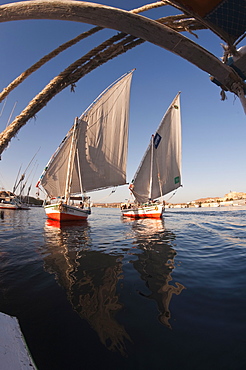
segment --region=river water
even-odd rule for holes
[[[38,370],[95,370],[99,369],[116,370],[223,370],[246,369],[246,206],[217,208],[167,209],[163,220],[122,220],[119,209],[93,208],[87,222],[62,225],[48,221],[42,208],[33,208],[28,211],[5,210],[0,222],[0,311],[18,318],[23,333]]]

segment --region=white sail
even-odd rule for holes
[[[163,118],[155,134],[152,138],[149,146],[135,175],[130,187],[137,201],[141,203],[156,199],[168,193],[181,186],[181,125],[180,102],[180,94],[178,94],[173,101]]]
[[[42,175],[41,175],[39,183],[40,183],[50,197],[55,197],[64,196],[65,192],[66,179],[69,155],[71,143],[71,129],[57,150],[52,157],[50,161],[47,165]]]
[[[126,183],[126,169],[128,142],[128,132],[129,112],[130,90],[132,75],[132,71],[123,76],[102,93],[77,121],[75,130],[71,129],[51,159],[40,179],[40,183],[50,197],[61,197],[65,195],[66,189],[66,182],[69,160],[69,154],[71,150],[71,145],[74,145],[72,155],[70,190],[71,194],[91,191],[114,186],[122,185]],[[74,144],[72,144],[73,131],[75,134]]]

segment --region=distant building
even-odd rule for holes
[[[233,201],[242,200],[246,200],[246,193],[242,192],[240,192],[230,191],[229,193],[224,195],[224,197],[212,197],[202,198],[185,203],[182,203],[174,204],[166,202],[166,208],[178,208],[199,207],[217,207],[220,205],[228,205],[233,204]],[[92,207],[107,208],[119,208],[121,207],[121,203],[93,203]],[[246,202],[242,202],[245,203],[246,205]]]
[[[202,198],[188,202],[186,205],[182,204],[171,204],[170,203],[169,208],[177,208],[196,207],[213,207],[221,205],[233,205],[233,201],[237,201],[241,200],[242,201],[246,200],[246,193],[242,192],[240,192],[230,191],[229,193],[224,195],[224,197],[214,197]],[[246,202],[242,203],[246,205]]]
[[[246,193],[240,192],[230,191],[227,195],[226,193],[223,199],[224,201],[227,200],[231,200],[231,199],[233,200],[246,199]]]

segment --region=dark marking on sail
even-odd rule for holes
[[[180,177],[178,176],[174,178],[174,182],[175,184],[180,183]]]
[[[157,148],[162,138],[158,133],[156,133],[154,139],[154,145],[157,150]]]

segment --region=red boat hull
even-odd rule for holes
[[[61,222],[64,221],[76,221],[87,220],[89,213],[90,215],[90,210],[88,209],[82,209],[78,207],[65,205],[66,204],[58,204],[60,203],[56,204],[48,205],[44,207],[47,217],[50,219]]]
[[[158,219],[162,218],[163,213],[164,209],[164,206],[160,204],[155,204],[157,205],[149,205],[138,207],[136,207],[125,209],[122,210],[122,214],[124,217],[128,217],[136,219],[141,218],[153,218]]]

